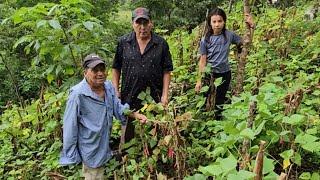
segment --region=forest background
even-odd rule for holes
[[[111,179],[206,179],[210,177],[217,179],[251,179],[255,178],[272,179],[306,179],[319,180],[320,166],[320,112],[320,26],[319,1],[313,0],[279,0],[275,3],[257,0],[246,1],[234,0],[225,1],[219,0],[169,0],[165,1],[157,0],[63,0],[59,1],[33,0],[1,0],[0,5],[0,174],[1,179],[79,179],[81,175],[81,166],[60,167],[58,163],[59,153],[62,146],[62,119],[69,88],[82,79],[81,61],[86,54],[96,52],[106,59],[110,68],[114,54],[117,38],[131,30],[131,11],[138,6],[148,7],[152,12],[155,25],[155,32],[165,37],[169,44],[174,63],[174,68],[170,92],[170,102],[167,110],[160,105],[153,102],[148,91],[140,94],[144,106],[140,111],[148,116],[150,120],[148,124],[137,128],[138,137],[123,146],[123,151],[126,155],[121,159],[112,159],[106,166],[105,175]],[[208,86],[203,87],[200,94],[195,94],[194,88],[197,77],[198,47],[200,39],[204,31],[203,23],[207,10],[217,6],[222,7],[228,14],[227,28],[243,36],[247,30],[243,21],[244,2],[248,2],[256,24],[248,50],[248,55],[240,59],[233,49],[230,55],[233,75],[231,91],[228,95],[228,102],[223,113],[224,117],[222,121],[215,121],[213,112],[204,112],[205,100],[202,94],[208,90]],[[114,120],[111,145],[115,151],[119,147],[120,124]],[[243,81],[237,81],[239,60],[245,60],[244,67]],[[240,82],[240,91],[233,91]]]

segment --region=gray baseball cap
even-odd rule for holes
[[[105,62],[102,58],[96,54],[93,53],[88,55],[84,58],[83,63],[83,68],[90,67],[88,68],[93,68],[99,64],[104,64],[105,66]]]

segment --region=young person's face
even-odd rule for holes
[[[153,25],[151,21],[152,20],[148,20],[143,18],[140,18],[134,22],[133,23],[133,28],[136,34],[136,37],[140,39],[146,39],[150,37],[151,37],[151,32]]]
[[[215,15],[211,16],[211,25],[214,35],[217,35],[221,33],[224,26],[225,26],[225,22],[222,17],[223,16],[218,15]]]
[[[99,64],[93,68],[89,68],[85,70],[85,77],[89,85],[94,87],[103,86],[104,83],[106,78],[106,68],[104,64]]]

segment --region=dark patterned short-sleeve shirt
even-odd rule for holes
[[[161,37],[153,33],[151,39],[144,50],[143,54],[140,53],[140,49],[134,32],[133,32],[123,36],[119,39],[113,64],[112,68],[116,69],[121,71],[121,97],[122,103],[126,103],[130,104],[131,108],[137,109],[141,107],[141,101],[137,97],[141,91],[145,91],[147,87],[150,87],[151,95],[156,102],[160,101],[162,94],[163,80],[163,76],[164,72],[173,70],[173,68],[171,56],[167,42]]]

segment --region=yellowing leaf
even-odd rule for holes
[[[147,109],[148,105],[149,104],[145,104],[140,110],[142,111],[140,112],[143,112]]]
[[[286,169],[289,165],[290,167],[290,163],[291,165],[290,159],[284,159],[283,164],[283,169]]]
[[[172,137],[172,135],[168,135],[164,137],[164,139],[165,145],[169,145],[170,141]]]

